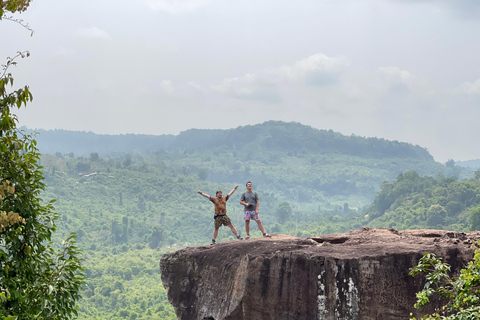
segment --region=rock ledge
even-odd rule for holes
[[[179,320],[250,320],[254,319],[273,320],[289,319],[293,320],[332,319],[408,319],[411,312],[417,317],[432,311],[432,309],[417,310],[412,307],[416,301],[415,294],[423,288],[423,279],[410,277],[407,273],[425,253],[432,252],[451,265],[453,272],[458,272],[473,256],[472,243],[480,239],[480,232],[461,233],[439,230],[408,230],[399,232],[393,229],[376,229],[364,228],[349,233],[303,238],[274,234],[272,238],[251,239],[246,241],[231,241],[211,246],[189,247],[163,256],[160,262],[162,282],[167,291],[170,302],[174,307]]]

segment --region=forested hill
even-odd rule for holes
[[[60,130],[35,130],[40,133],[37,137],[38,145],[42,153],[73,153],[78,156],[86,156],[95,151],[103,156],[115,153],[135,153],[139,154],[152,153],[160,151],[182,151],[189,152],[204,149],[212,151],[237,151],[245,153],[250,153],[259,150],[266,151],[289,152],[295,155],[300,153],[340,154],[364,157],[381,158],[407,158],[430,161],[434,159],[425,148],[407,143],[376,138],[368,138],[356,136],[346,136],[331,130],[320,130],[294,122],[269,121],[261,124],[244,126],[233,129],[222,130],[192,129],[183,132],[178,135],[136,135],[132,134],[122,135],[101,135],[88,132],[79,132]]]
[[[321,153],[326,154],[330,153],[379,158],[391,158],[395,157],[428,160],[434,159],[425,148],[406,143],[376,138],[368,138],[356,136],[346,136],[331,130],[320,130],[294,122],[287,123],[279,121],[269,121],[262,124],[246,126],[228,130],[204,130],[192,129],[181,133],[176,139],[177,148],[196,149],[204,148],[224,150],[236,150],[244,152],[257,149],[274,151],[291,152],[295,154],[302,153]]]
[[[368,219],[368,225],[374,227],[390,227],[398,229],[425,229],[429,228],[438,229],[463,231],[480,230],[480,170],[477,170],[472,178],[460,181],[454,178],[439,174],[435,177],[423,176],[414,171],[406,172],[398,176],[395,180],[382,182],[381,189],[377,194],[373,203],[363,211]]]
[[[157,136],[151,135],[138,135],[134,134],[116,135],[102,135],[83,131],[53,130],[34,129],[38,133],[35,138],[38,144],[40,151],[45,154],[54,154],[58,152],[64,154],[72,153],[78,156],[87,156],[94,151],[103,156],[119,153],[142,154],[148,153],[156,150],[169,148],[175,142],[175,136],[171,135],[161,135]],[[26,129],[29,132],[33,130]]]

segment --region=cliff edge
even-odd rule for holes
[[[178,318],[182,320],[283,320],[378,319],[387,320],[408,319],[411,313],[418,317],[430,312],[437,302],[433,301],[429,308],[418,310],[412,308],[416,300],[415,294],[423,288],[424,281],[421,276],[414,278],[408,275],[409,269],[416,266],[423,254],[432,252],[450,264],[455,274],[473,257],[472,243],[480,239],[480,232],[461,233],[438,230],[407,230],[399,232],[393,229],[377,229],[363,228],[349,233],[302,238],[285,235],[239,241],[231,241],[209,246],[189,247],[163,256],[160,262],[161,278]]]

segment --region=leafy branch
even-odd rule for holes
[[[7,60],[6,63],[1,65],[2,69],[2,73],[0,77],[0,79],[3,79],[7,77],[11,78],[11,74],[6,74],[9,67],[11,66],[15,66],[17,63],[15,60],[19,57],[23,58],[28,57],[29,57],[30,54],[29,51],[22,51],[24,52],[18,51],[16,55],[12,57],[7,57],[6,60]],[[12,83],[13,85],[13,81],[12,79]]]
[[[442,262],[441,258],[437,258],[435,255],[430,253],[423,256],[416,267],[410,269],[410,275],[415,276],[421,273],[425,273],[426,282],[423,290],[417,293],[417,302],[414,307],[418,309],[428,304],[432,296],[436,294],[442,299],[446,299],[446,303],[434,313],[429,315],[425,315],[422,319],[455,320],[480,319],[480,247],[476,244],[474,259],[462,270],[457,278],[453,278],[449,276],[451,268],[447,263]],[[415,317],[410,320],[417,320]]]
[[[30,31],[30,36],[33,36],[34,32],[34,30],[27,24],[29,23],[25,23],[24,20],[15,18],[12,16],[5,16],[5,15],[2,17],[0,17],[0,20],[5,20],[12,21],[12,22],[20,24],[23,27],[29,31]]]
[[[11,74],[7,72],[9,67],[17,65],[15,60],[19,57],[24,58],[30,56],[28,51],[23,52],[19,52],[13,57],[7,57],[6,63],[2,65],[0,80],[0,113],[3,115],[4,112],[8,112],[10,106],[15,106],[18,108],[20,108],[22,104],[26,105],[28,101],[33,101],[33,97],[27,85],[24,87],[12,92],[7,92],[7,86],[13,86],[14,80]],[[0,123],[0,131],[7,131],[7,128],[11,128],[16,120],[16,116],[9,114],[2,118],[5,123]]]

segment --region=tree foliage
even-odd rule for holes
[[[480,206],[478,206],[470,208],[470,212],[469,221],[471,225],[472,230],[480,230]]]
[[[474,179],[480,180],[480,169],[479,169],[475,171],[474,174]]]
[[[15,13],[16,12],[22,12],[26,10],[30,4],[31,0],[7,0],[5,1],[0,1],[0,20],[4,13],[7,12]]]
[[[420,260],[417,266],[410,270],[410,275],[415,276],[419,274],[425,274],[426,282],[423,290],[417,293],[417,302],[414,308],[420,308],[428,304],[433,295],[437,295],[441,299],[445,299],[444,305],[433,313],[425,315],[422,319],[449,320],[471,320],[480,318],[480,249],[477,247],[475,251],[474,259],[461,271],[459,276],[455,278],[450,277],[450,266],[439,258],[432,254],[426,254]],[[416,320],[416,318],[411,319]]]
[[[377,193],[375,200],[365,211],[368,217],[368,225],[372,227],[379,227],[386,226],[398,229],[434,228],[461,231],[477,230],[480,226],[475,207],[480,206],[480,180],[472,178],[468,180],[460,181],[452,177],[447,178],[440,173],[437,177],[421,176],[415,172],[406,172],[401,174],[393,181],[384,181],[381,185],[381,191]]]
[[[406,172],[390,182],[382,184],[386,201],[386,211],[376,219],[369,221],[364,219],[365,213],[358,212],[358,199],[321,196],[309,187],[307,179],[320,177],[320,170],[327,166],[332,176],[350,167],[344,158],[317,157],[318,163],[311,161],[314,157],[278,156],[266,162],[250,161],[239,152],[222,152],[215,154],[209,149],[183,153],[167,151],[150,154],[114,154],[109,157],[91,156],[92,149],[82,156],[59,153],[42,155],[41,162],[47,186],[43,196],[58,199],[55,205],[62,214],[55,237],[74,231],[79,235],[78,244],[85,252],[85,265],[88,277],[85,298],[80,303],[79,319],[123,319],[136,316],[140,319],[173,319],[172,309],[152,272],[158,272],[158,263],[143,265],[146,255],[158,256],[163,252],[181,247],[208,244],[213,228],[213,206],[195,193],[198,188],[214,194],[216,190],[230,190],[233,182],[241,183],[247,177],[234,175],[236,171],[244,172],[246,164],[250,167],[255,189],[259,193],[261,218],[268,233],[287,234],[305,237],[351,231],[371,223],[379,227],[388,227],[393,221],[402,226],[427,226],[427,212],[436,202],[444,207],[448,214],[444,223],[456,222],[458,232],[468,226],[465,203],[476,202],[471,193],[480,182],[460,181],[440,175],[435,178],[422,176],[415,172]],[[239,232],[244,233],[243,208],[238,202],[242,192],[233,194],[227,205],[229,216]],[[276,211],[284,201],[295,208],[295,219],[281,220]],[[220,228],[218,242],[234,240],[232,233],[228,229]],[[198,170],[205,167],[213,174],[206,180],[199,179]],[[130,256],[128,266],[121,260],[121,256]],[[388,167],[388,163],[375,160],[375,165]],[[158,286],[159,293],[148,293],[153,286]],[[262,236],[256,227],[251,236]],[[125,158],[130,163],[125,166]],[[322,180],[331,176],[323,176]],[[446,228],[446,224],[438,227]]]
[[[280,202],[276,210],[276,214],[277,218],[280,223],[283,223],[290,220],[292,216],[292,209],[289,203],[287,202]]]
[[[26,57],[25,53],[18,53],[15,57],[7,59],[0,72],[0,317],[4,319],[67,319],[72,317],[77,313],[76,304],[79,299],[84,280],[82,262],[72,234],[65,240],[62,248],[56,250],[51,239],[58,215],[53,209],[53,202],[44,204],[39,194],[45,189],[42,172],[39,163],[40,155],[33,136],[17,128],[18,120],[14,111],[33,99],[28,86],[18,89],[13,89],[14,79],[7,69],[14,64],[17,57]],[[0,9],[4,11],[23,11],[28,7],[29,1],[2,1]]]

